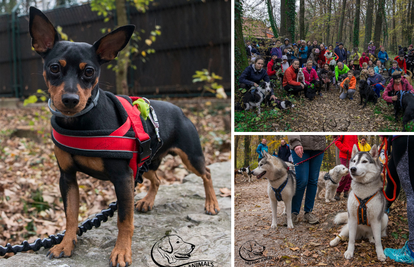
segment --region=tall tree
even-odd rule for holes
[[[338,37],[337,35],[338,42],[341,42],[342,40],[342,33],[343,29],[344,21],[346,6],[346,0],[343,0],[343,3],[342,7],[340,20],[338,32]]]
[[[244,167],[249,166],[250,164],[250,140],[251,136],[247,135],[245,135],[244,138]]]
[[[243,0],[235,0],[235,55],[235,72],[236,76],[239,76],[244,69],[248,66],[248,61],[246,53],[245,46],[243,38],[243,32],[242,28],[243,18],[242,16],[243,12]],[[238,77],[236,77],[236,80],[238,80]]]
[[[332,7],[332,0],[328,0],[328,20],[326,33],[326,37],[325,42],[328,43],[329,43],[330,39],[330,31],[331,17],[332,9],[331,11]]]
[[[118,55],[118,59],[117,64],[118,70],[116,73],[116,90],[117,94],[128,95],[127,73],[129,57],[129,42],[124,48]],[[126,14],[125,0],[115,0],[116,7],[117,23],[119,25],[128,25],[127,12]]]
[[[273,7],[271,1],[272,0],[268,0],[266,1],[267,5],[268,13],[270,22],[274,37],[277,38],[278,36],[277,26],[274,18],[273,11]]]
[[[354,47],[358,47],[359,43],[359,33],[360,15],[360,0],[356,0],[355,18],[354,21],[353,38],[353,45]]]
[[[305,38],[305,22],[304,24],[305,18],[305,0],[300,0],[300,5],[299,18],[300,38],[302,40],[306,39]]]
[[[396,24],[396,18],[395,20],[396,12],[396,0],[393,0],[392,7],[392,24],[393,28],[392,29],[393,33],[392,36],[392,40],[391,44],[392,50],[393,51],[396,53],[398,53],[397,49],[397,41]]]
[[[370,42],[372,35],[373,16],[373,12],[374,0],[367,0],[366,20],[365,23],[365,37],[363,45],[364,49],[367,47],[369,42]]]
[[[286,24],[287,32],[287,36],[293,40],[292,43],[294,41],[295,37],[295,29],[296,11],[296,1],[294,0],[286,0],[286,18],[287,22]]]
[[[237,165],[238,151],[238,147],[239,141],[241,136],[239,135],[235,135],[234,138],[235,142],[234,147],[234,166],[237,170]]]
[[[384,11],[385,0],[379,0],[378,3],[378,13],[376,17],[374,35],[374,43],[378,46],[380,43],[382,30],[382,26],[383,18],[385,10]]]
[[[286,0],[281,0],[280,11],[280,35],[285,38],[286,36],[287,38],[287,33],[286,20],[287,16],[286,11]],[[291,40],[292,42],[293,44],[293,40]]]

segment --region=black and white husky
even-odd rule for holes
[[[378,149],[376,145],[373,146],[370,152],[358,152],[358,148],[354,144],[349,169],[352,180],[352,190],[348,198],[347,208],[348,212],[339,213],[335,218],[335,224],[347,223],[342,229],[340,235],[330,242],[330,246],[336,246],[343,237],[349,237],[349,241],[347,250],[344,255],[346,259],[352,259],[354,252],[356,239],[368,238],[371,243],[375,243],[377,257],[379,261],[385,261],[386,258],[384,254],[380,238],[386,236],[386,228],[388,221],[388,217],[384,212],[386,200],[382,192],[383,184],[381,176],[382,165],[378,157]]]
[[[348,174],[348,168],[345,166],[341,164],[336,166],[328,172],[320,172],[318,180],[317,193],[317,199],[321,199],[319,195],[325,184],[325,202],[335,201],[334,197],[336,189],[338,188],[339,184],[340,181],[342,177]]]
[[[272,156],[263,150],[263,157],[257,168],[252,171],[252,174],[256,176],[259,179],[264,177],[268,179],[268,187],[267,192],[270,200],[272,211],[272,221],[271,228],[277,228],[277,201],[283,201],[285,205],[285,209],[287,216],[287,228],[294,228],[292,222],[291,211],[292,199],[295,194],[296,188],[296,175],[292,170],[294,168],[292,164],[287,165],[287,163],[277,157]]]
[[[262,82],[258,87],[254,88],[253,88],[243,96],[242,100],[244,105],[244,110],[249,110],[254,107],[258,107],[258,114],[260,115],[261,111],[260,107],[266,96],[271,94],[273,86],[274,85],[270,82]]]
[[[238,173],[243,175],[244,179],[244,181],[247,181],[247,179],[249,183],[251,182],[251,178],[252,174],[251,174],[249,166],[248,167],[244,167],[239,169],[238,172]]]

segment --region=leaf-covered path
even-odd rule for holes
[[[333,223],[334,216],[339,212],[346,210],[346,202],[343,197],[339,202],[325,203],[325,200],[316,200],[313,212],[318,216],[320,223],[313,225],[303,222],[303,208],[299,217],[299,223],[294,225],[294,229],[290,230],[283,226],[283,218],[281,214],[283,210],[283,204],[279,201],[278,214],[278,229],[271,229],[271,208],[267,193],[267,180],[256,180],[250,183],[242,181],[242,175],[237,175],[235,179],[235,245],[234,249],[235,261],[235,266],[249,266],[239,255],[239,248],[249,241],[253,240],[266,248],[263,254],[270,259],[250,266],[390,266],[406,266],[394,262],[388,259],[383,263],[377,260],[375,246],[366,240],[357,241],[353,260],[346,260],[343,255],[347,248],[347,242],[341,242],[337,247],[330,247],[329,243],[340,231],[341,227]],[[393,204],[387,229],[387,237],[382,238],[383,247],[402,248],[408,236],[408,226],[406,212],[406,205],[401,201],[397,201]],[[321,196],[325,194],[323,189]]]
[[[281,111],[277,109],[272,110],[270,107],[262,109],[262,113],[259,117],[256,110],[244,111],[235,112],[235,131],[274,132],[292,131],[297,132],[351,132],[390,131],[402,131],[402,122],[396,123],[394,119],[394,111],[392,105],[387,105],[385,101],[380,98],[376,105],[369,103],[363,110],[360,104],[360,97],[358,91],[354,94],[354,100],[343,100],[339,99],[340,91],[332,86],[328,92],[323,91],[322,96],[316,96],[314,100],[310,101],[304,98],[303,94],[299,97],[292,97],[291,100],[296,106],[292,109]],[[286,100],[288,99],[284,91],[278,85],[275,90],[275,94],[279,99]],[[242,95],[240,91],[236,93],[235,103],[239,101]]]

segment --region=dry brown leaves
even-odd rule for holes
[[[24,240],[33,241],[37,238],[43,238],[62,231],[65,226],[65,219],[59,186],[59,171],[53,151],[54,145],[50,138],[50,112],[44,108],[29,108],[12,110],[8,109],[0,109],[0,245],[5,245],[6,243],[17,244]],[[198,129],[207,164],[222,161],[228,161],[230,157],[230,131],[225,129],[226,120],[229,120],[230,112],[229,103],[219,109],[212,100],[209,105],[205,105],[205,100],[202,104],[183,106],[183,112],[191,119]],[[83,221],[90,215],[95,214],[104,208],[111,202],[117,199],[111,183],[93,179],[78,172],[78,180],[80,196],[80,208],[79,221]],[[157,173],[163,185],[181,183],[183,179],[189,172],[178,156],[167,155],[163,161]],[[39,138],[36,142],[32,139],[13,136],[15,128],[31,126]],[[144,183],[137,186],[136,191],[146,191],[150,183],[145,179]]]

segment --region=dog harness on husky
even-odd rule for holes
[[[292,171],[289,170],[289,166],[287,169],[288,172],[287,177],[287,179],[276,189],[272,187],[272,189],[275,193],[275,194],[277,201],[283,201],[282,196],[281,194],[283,190],[287,184],[289,179],[289,176],[292,175]]]
[[[376,193],[371,196],[364,199],[363,200],[354,194],[354,195],[357,200],[359,204],[358,209],[358,225],[360,224],[370,226],[369,222],[368,224],[367,212],[367,208],[366,204],[379,192],[377,191]]]
[[[330,180],[333,184],[337,184],[337,182],[334,182],[331,177],[329,173],[329,172],[324,175],[324,180]]]
[[[133,171],[136,182],[142,183],[142,178],[139,172],[144,163],[150,160],[152,152],[150,145],[151,139],[144,129],[144,125],[141,120],[140,111],[132,105],[130,101],[123,97],[115,96],[111,93],[105,92],[109,99],[113,102],[115,107],[119,112],[121,117],[125,122],[118,128],[114,130],[102,130],[82,131],[70,130],[61,128],[56,122],[55,116],[52,117],[51,122],[53,128],[52,133],[52,139],[56,146],[65,151],[71,154],[93,157],[110,158],[130,159],[129,166]],[[132,103],[140,97],[129,97]],[[154,113],[155,118],[150,118],[158,125],[158,121]]]

